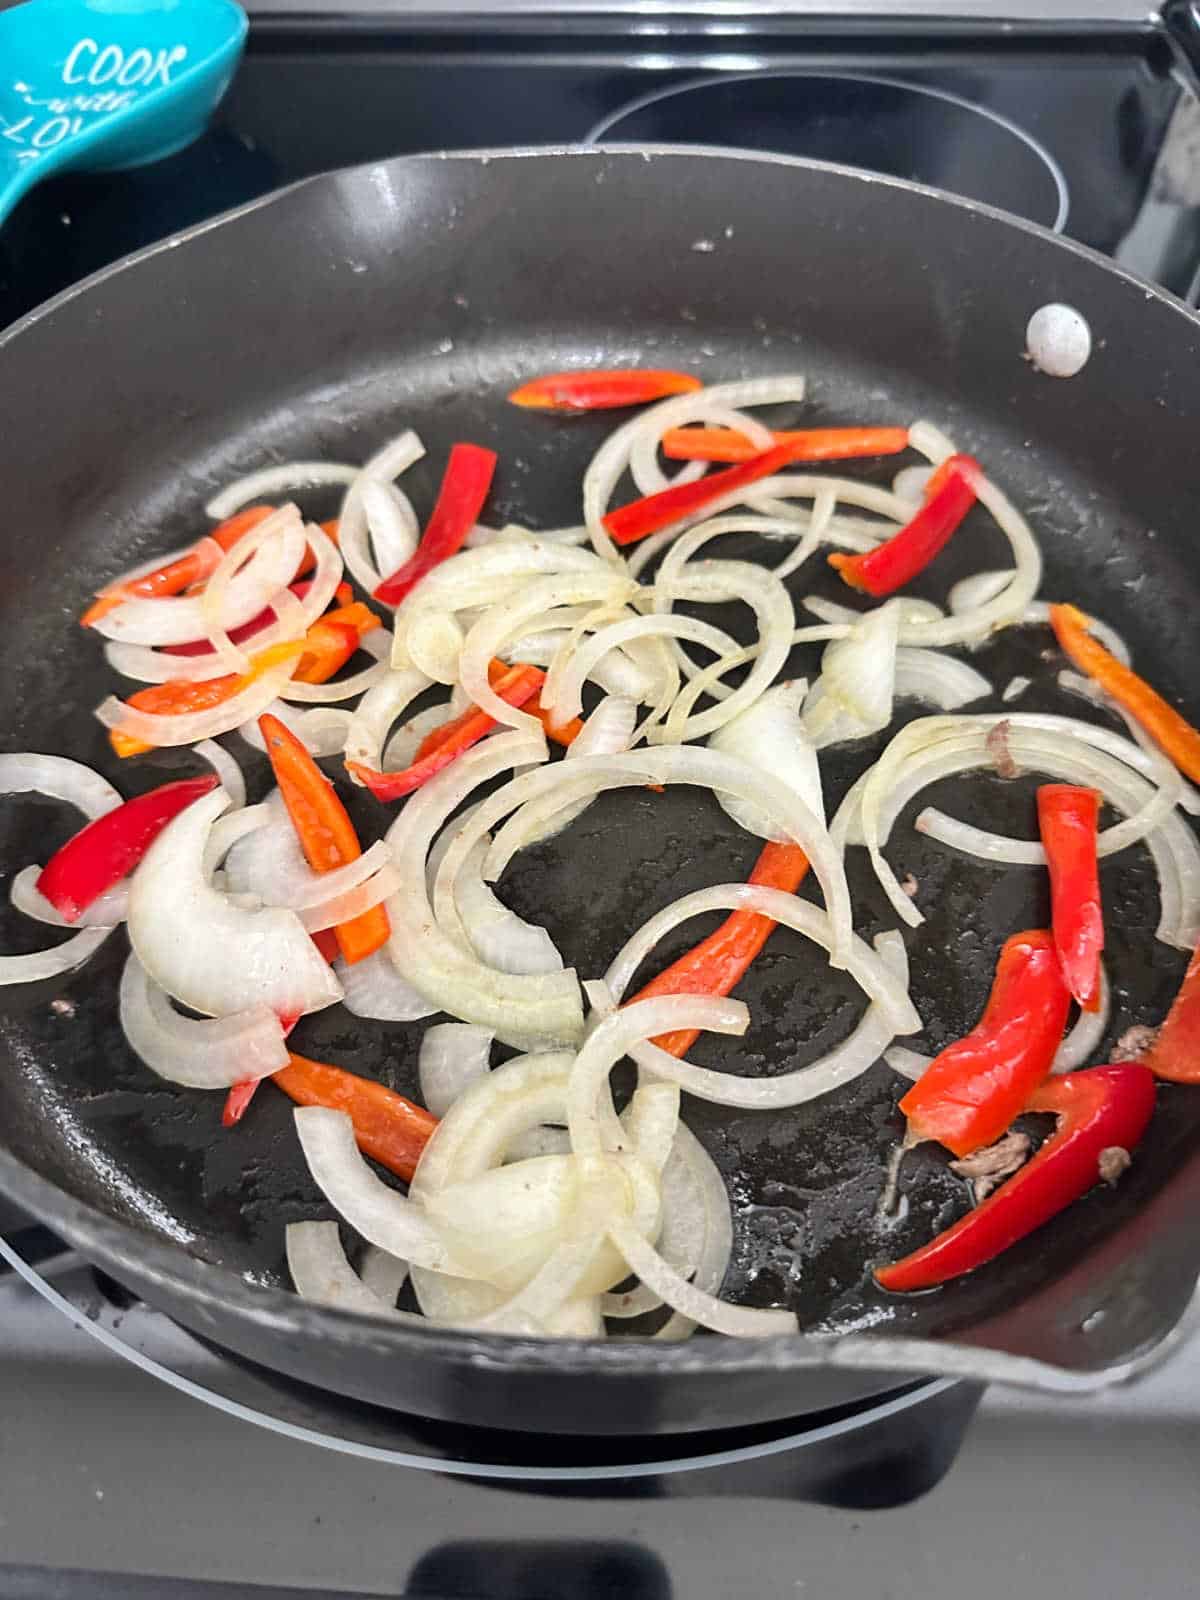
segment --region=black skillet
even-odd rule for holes
[[[1180,304],[1086,251],[1003,214],[902,183],[812,163],[702,153],[594,151],[411,158],[312,180],[135,256],[49,304],[2,337],[0,715],[5,748],[69,752],[135,791],[190,763],[187,754],[117,764],[90,710],[113,685],[97,646],[73,621],[96,585],[143,556],[194,535],[202,501],[223,479],[296,454],[359,460],[404,424],[420,429],[430,453],[411,478],[424,505],[449,442],[466,437],[498,448],[502,464],[492,513],[550,526],[577,519],[581,468],[613,418],[575,423],[517,413],[502,398],[518,378],[576,363],[679,365],[714,379],[800,369],[810,376],[809,422],[940,420],[1030,514],[1047,555],[1044,595],[1080,600],[1126,633],[1139,664],[1195,717],[1200,324]],[[118,933],[80,974],[31,991],[4,991],[0,1016],[0,1188],[184,1325],[266,1366],[342,1393],[429,1416],[521,1429],[630,1433],[745,1424],[838,1406],[922,1369],[1067,1387],[1108,1382],[1145,1358],[1179,1321],[1200,1269],[1200,1091],[1165,1086],[1145,1147],[1117,1191],[1095,1193],[983,1272],[927,1295],[892,1300],[870,1287],[868,1262],[915,1246],[967,1205],[963,1186],[933,1153],[914,1154],[906,1169],[907,1217],[887,1230],[875,1218],[886,1155],[899,1134],[898,1081],[881,1062],[846,1092],[779,1115],[732,1113],[688,1101],[686,1114],[729,1180],[738,1231],[726,1292],[747,1302],[792,1304],[807,1331],[843,1330],[837,1340],[539,1343],[399,1328],[305,1305],[284,1289],[283,1224],[329,1214],[303,1168],[283,1096],[265,1090],[235,1133],[219,1129],[219,1100],[155,1081],[123,1045],[114,1006],[125,941]],[[502,887],[517,908],[542,920],[583,975],[599,973],[633,926],[688,889],[743,876],[755,852],[707,795],[610,795],[563,838],[517,862]],[[928,923],[909,938],[915,997],[936,1047],[977,1017],[1002,938],[1047,916],[1042,874],[975,865],[922,842],[901,818],[891,856],[917,876]],[[858,1016],[852,995],[801,940],[780,930],[742,988],[756,1015],[745,1044],[701,1043],[697,1057],[770,1073],[830,1048]],[[1134,849],[1105,869],[1115,1008],[1105,1049],[1129,1023],[1162,1015],[1183,960],[1153,939],[1158,900],[1145,853]],[[352,1021],[340,1009],[302,1023],[297,1047],[412,1091],[419,1030]],[[1097,349],[1083,374],[1065,383],[1038,376],[1021,357],[1026,318],[1051,299],[1075,304],[1091,322]],[[1021,708],[1077,710],[1056,692],[1048,632],[1015,629],[975,658],[999,689],[1019,671],[1037,679]],[[71,826],[61,806],[6,801],[3,870],[44,858]],[[980,778],[950,786],[954,808],[1016,831],[1032,828],[1031,785]],[[927,592],[1004,558],[1003,542],[980,518],[940,563]],[[857,923],[868,934],[893,921],[857,850],[850,861]],[[828,762],[833,797],[873,752],[859,749]],[[4,949],[36,947],[47,934],[7,914]],[[381,831],[384,815],[367,800],[357,812],[366,832]],[[260,789],[266,763],[230,738]],[[793,581],[797,593],[826,582],[814,564]]]

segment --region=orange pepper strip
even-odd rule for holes
[[[360,1150],[405,1181],[411,1180],[421,1154],[438,1124],[428,1111],[374,1080],[290,1053],[288,1066],[272,1075],[272,1081],[295,1101],[304,1106],[322,1106],[349,1114]]]
[[[223,522],[181,555],[150,572],[102,591],[95,602],[81,617],[82,625],[89,626],[129,598],[158,598],[178,594],[209,577],[230,548],[275,510],[270,504],[247,508]]]
[[[773,433],[773,444],[791,446],[793,461],[835,460],[895,454],[908,447],[907,428],[881,426],[777,431]],[[703,460],[735,464],[752,459],[761,451],[746,435],[725,427],[687,427],[668,430],[660,443],[664,456],[674,460]]]
[[[585,370],[546,375],[523,385],[508,395],[509,402],[526,409],[573,413],[638,405],[670,396],[700,390],[703,382],[697,377],[672,371],[648,369],[616,369],[596,371]]]
[[[776,924],[772,919],[758,912],[732,911],[719,928],[648,983],[634,998],[640,1000],[662,995],[681,994],[728,995],[759,953]],[[808,871],[809,861],[802,849],[793,843],[766,842],[749,877],[749,883],[794,893]],[[699,1030],[681,1029],[659,1036],[653,1042],[676,1058],[683,1057],[699,1035]]]
[[[386,802],[403,797],[421,786],[485,735],[494,725],[494,718],[473,705],[466,712],[434,729],[423,741],[412,764],[402,771],[383,773],[357,762],[346,762],[347,770],[372,791],[376,798]],[[545,673],[530,664],[517,663],[492,682],[496,694],[513,706],[521,706],[536,694],[544,681]]]
[[[210,709],[227,701],[272,667],[299,655],[302,647],[298,641],[292,641],[268,647],[251,658],[251,671],[245,674],[231,674],[196,682],[177,681],[151,685],[133,694],[126,703],[132,708],[156,715],[174,715]],[[117,755],[123,758],[142,753],[156,746],[112,729],[109,734],[110,743]]]
[[[360,857],[361,847],[353,825],[331,782],[320,770],[305,746],[278,718],[268,713],[259,718],[259,727],[283,798],[308,864],[315,872],[325,873]],[[377,951],[388,939],[390,928],[385,908],[380,904],[350,920],[336,925],[334,930],[344,959],[351,965]]]
[[[1050,606],[1050,620],[1059,644],[1075,666],[1091,677],[1140,724],[1185,775],[1194,782],[1200,782],[1200,732],[1163,699],[1148,683],[1114,657],[1088,630],[1088,617],[1073,605],[1060,604]]]

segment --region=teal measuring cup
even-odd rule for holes
[[[196,139],[228,85],[240,57],[247,26],[246,16],[232,0],[30,0],[0,15],[0,224],[29,187],[58,171],[111,171],[159,160]]]

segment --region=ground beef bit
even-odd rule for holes
[[[1156,1044],[1161,1028],[1145,1025],[1133,1025],[1122,1033],[1109,1053],[1108,1060],[1114,1064],[1139,1060]]]
[[[1110,1146],[1101,1151],[1098,1160],[1099,1179],[1114,1187],[1120,1177],[1131,1165],[1131,1156],[1125,1148],[1117,1146]]]
[[[998,776],[1003,779],[1015,779],[1021,775],[1021,770],[1012,755],[1008,741],[1008,735],[1011,725],[1005,718],[995,724],[986,737],[985,746]]]
[[[962,1177],[972,1180],[975,1205],[980,1204],[1008,1177],[1018,1170],[1027,1159],[1031,1148],[1031,1140],[1026,1134],[1016,1131],[1009,1131],[997,1142],[966,1157],[949,1163],[950,1170]]]

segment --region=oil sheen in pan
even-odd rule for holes
[[[817,158],[922,183],[1001,208],[1059,232],[1065,227],[1070,206],[1067,180],[1055,156],[1029,132],[1005,116],[938,88],[877,75],[782,72],[731,75],[692,81],[646,95],[609,114],[589,131],[586,142],[705,145]]]

